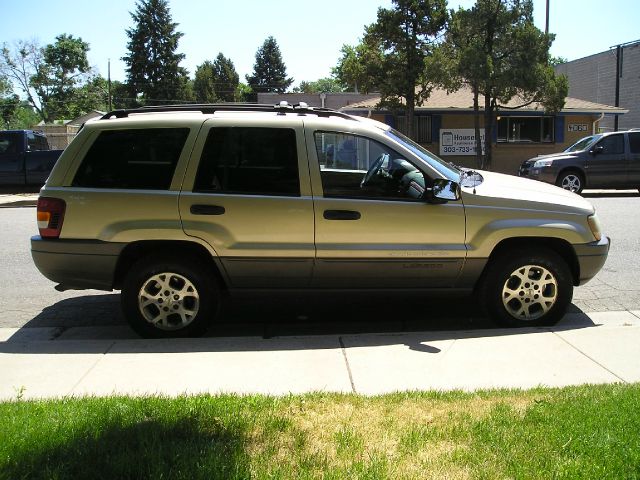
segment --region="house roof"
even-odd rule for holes
[[[448,93],[445,89],[434,89],[428,99],[420,106],[416,106],[416,111],[473,111],[473,93],[467,86],[456,91]],[[566,97],[565,105],[561,112],[566,113],[574,113],[621,114],[628,113],[627,109],[587,101],[570,97]],[[376,105],[381,101],[379,96],[343,107],[342,110],[352,111],[363,110],[376,110]],[[513,111],[526,112],[544,112],[544,107],[539,103],[534,103],[523,107],[517,108]],[[503,109],[509,111],[523,103],[517,97],[504,105],[510,109]],[[483,98],[480,98],[480,107],[483,111]]]

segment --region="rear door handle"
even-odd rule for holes
[[[190,210],[191,214],[196,215],[221,215],[225,213],[225,208],[222,206],[214,205],[210,205],[194,204],[196,205],[191,205]]]
[[[323,215],[324,219],[331,220],[360,220],[361,216],[360,212],[356,211],[346,210],[325,210]]]

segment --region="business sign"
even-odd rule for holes
[[[587,124],[568,124],[568,131],[571,132],[587,132],[589,131],[588,126]]]
[[[476,155],[476,146],[475,129],[440,129],[439,155],[444,156],[449,155],[470,156]],[[485,134],[484,129],[480,129],[480,133],[483,150]]]

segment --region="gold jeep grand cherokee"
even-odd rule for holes
[[[610,241],[602,235],[592,205],[581,197],[557,187],[517,177],[454,168],[385,124],[335,111],[283,103],[275,106],[239,104],[157,107],[113,111],[85,126],[60,158],[40,194],[37,211],[39,234],[31,239],[33,260],[40,271],[61,289],[122,289],[121,301],[126,318],[140,335],[150,337],[201,335],[217,315],[222,292],[246,289],[418,289],[477,294],[488,314],[503,326],[550,325],[560,320],[571,300],[574,286],[589,281],[605,263]]]

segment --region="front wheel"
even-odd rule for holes
[[[580,173],[573,171],[569,171],[560,174],[557,179],[556,185],[566,190],[579,194],[581,193],[584,187],[584,181],[583,177]]]
[[[121,298],[123,313],[133,329],[141,336],[147,338],[180,337],[190,337],[202,335],[206,331],[217,312],[219,301],[218,289],[213,274],[193,259],[187,258],[179,259],[167,253],[156,253],[143,258],[132,266],[123,284]]]
[[[557,323],[565,313],[573,295],[573,284],[570,271],[565,261],[554,251],[543,249],[532,252],[523,249],[511,252],[495,260],[489,265],[479,292],[481,301],[490,316],[500,325],[509,327],[548,326]]]

